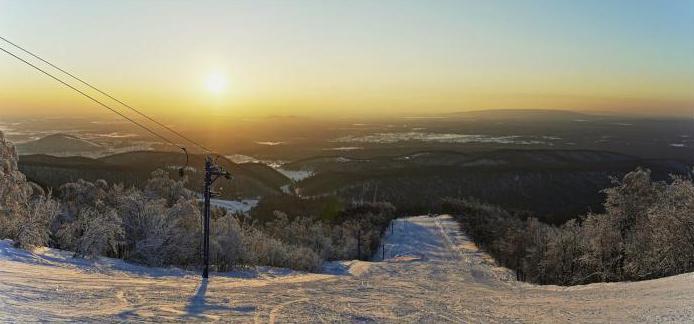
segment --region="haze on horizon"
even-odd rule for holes
[[[0,0],[0,34],[151,114],[172,118],[176,116],[219,116],[313,115],[322,117],[416,115],[486,109],[556,109],[634,114],[693,116],[694,109],[694,1],[578,1],[567,3],[552,1],[200,1],[22,1]],[[108,114],[91,102],[4,54],[0,58],[0,117],[87,115]],[[21,53],[2,41],[1,47]]]

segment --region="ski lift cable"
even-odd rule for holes
[[[125,107],[161,127],[181,138],[197,146],[203,150],[210,153],[215,153],[203,145],[195,141],[175,130],[159,122],[150,116],[127,104],[121,100],[89,83],[69,72],[48,61],[40,56],[18,45],[2,36],[0,36],[1,39],[24,52],[45,63],[52,67],[76,80]]]
[[[210,199],[211,195],[210,188],[213,182],[220,176],[230,179],[229,173],[222,168],[216,165],[212,168],[211,156],[208,156],[205,163],[205,179],[204,193],[205,197],[204,216],[204,227],[203,250],[204,268],[202,277],[207,279],[209,270],[209,239],[210,207]],[[77,92],[87,98],[127,120],[168,143],[181,149],[186,154],[186,165],[188,161],[188,153],[185,147],[174,143],[166,137],[158,133],[146,126],[138,122],[81,90],[13,53],[0,46],[0,50],[35,69],[58,82]],[[38,58],[42,61],[67,74],[93,89],[131,109],[146,117],[160,126],[167,128],[146,115],[140,113],[133,108],[124,104],[124,103],[101,91],[48,62],[40,58]],[[221,155],[204,148],[202,145],[192,142],[210,153],[216,154],[218,159]],[[214,180],[209,178],[211,174],[215,176]],[[179,172],[183,175],[183,167]],[[38,57],[30,53],[28,53],[37,58]]]
[[[0,47],[0,50],[39,71],[49,77],[75,91],[87,98],[125,119],[145,130],[151,134],[180,149],[186,152],[185,147],[175,143],[164,136],[158,133],[146,126],[136,121],[104,103],[64,81],[48,72],[18,56],[2,47]]]

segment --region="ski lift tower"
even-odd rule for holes
[[[205,170],[204,189],[203,193],[204,197],[204,234],[203,249],[204,267],[202,275],[203,278],[208,278],[209,272],[209,257],[210,251],[209,247],[210,225],[210,200],[215,193],[211,191],[211,186],[219,177],[223,177],[229,180],[231,177],[229,173],[214,162],[210,156],[208,156],[205,161]]]

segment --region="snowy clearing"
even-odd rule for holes
[[[246,214],[253,208],[257,206],[259,200],[255,199],[231,200],[217,199],[213,198],[209,201],[211,205],[216,207],[223,208],[232,213],[242,213]],[[199,200],[202,201],[202,199]]]
[[[305,179],[315,175],[316,174],[312,171],[304,170],[289,170],[281,168],[276,168],[275,170],[281,173],[288,178],[295,182],[298,182]]]
[[[0,241],[0,321],[26,322],[31,321],[173,321],[314,322],[645,322],[690,322],[694,315],[694,273],[660,279],[630,283],[603,283],[572,287],[540,286],[517,282],[507,269],[494,266],[492,261],[462,234],[450,216],[418,216],[394,221],[394,231],[388,231],[385,242],[386,258],[383,262],[379,253],[372,262],[333,262],[326,265],[326,274],[307,274],[287,270],[262,268],[254,271],[214,274],[209,281],[202,281],[196,273],[175,269],[148,268],[106,258],[93,261],[71,258],[69,252],[45,249],[32,253],[12,248],[9,241]]]

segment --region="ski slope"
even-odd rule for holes
[[[91,261],[71,258],[69,252],[47,249],[32,253],[12,248],[9,241],[0,241],[0,322],[59,321],[69,320],[110,322],[133,321],[312,322],[550,322],[691,322],[694,318],[694,273],[654,280],[630,283],[605,283],[570,287],[540,286],[517,282],[507,269],[496,267],[488,256],[479,251],[459,229],[450,216],[416,216],[395,221],[385,240],[385,261],[378,253],[373,262],[352,261],[327,264],[325,274],[309,274],[280,269],[262,268],[252,271],[215,274],[207,281],[202,281],[196,273],[175,269],[148,268],[110,259]]]

